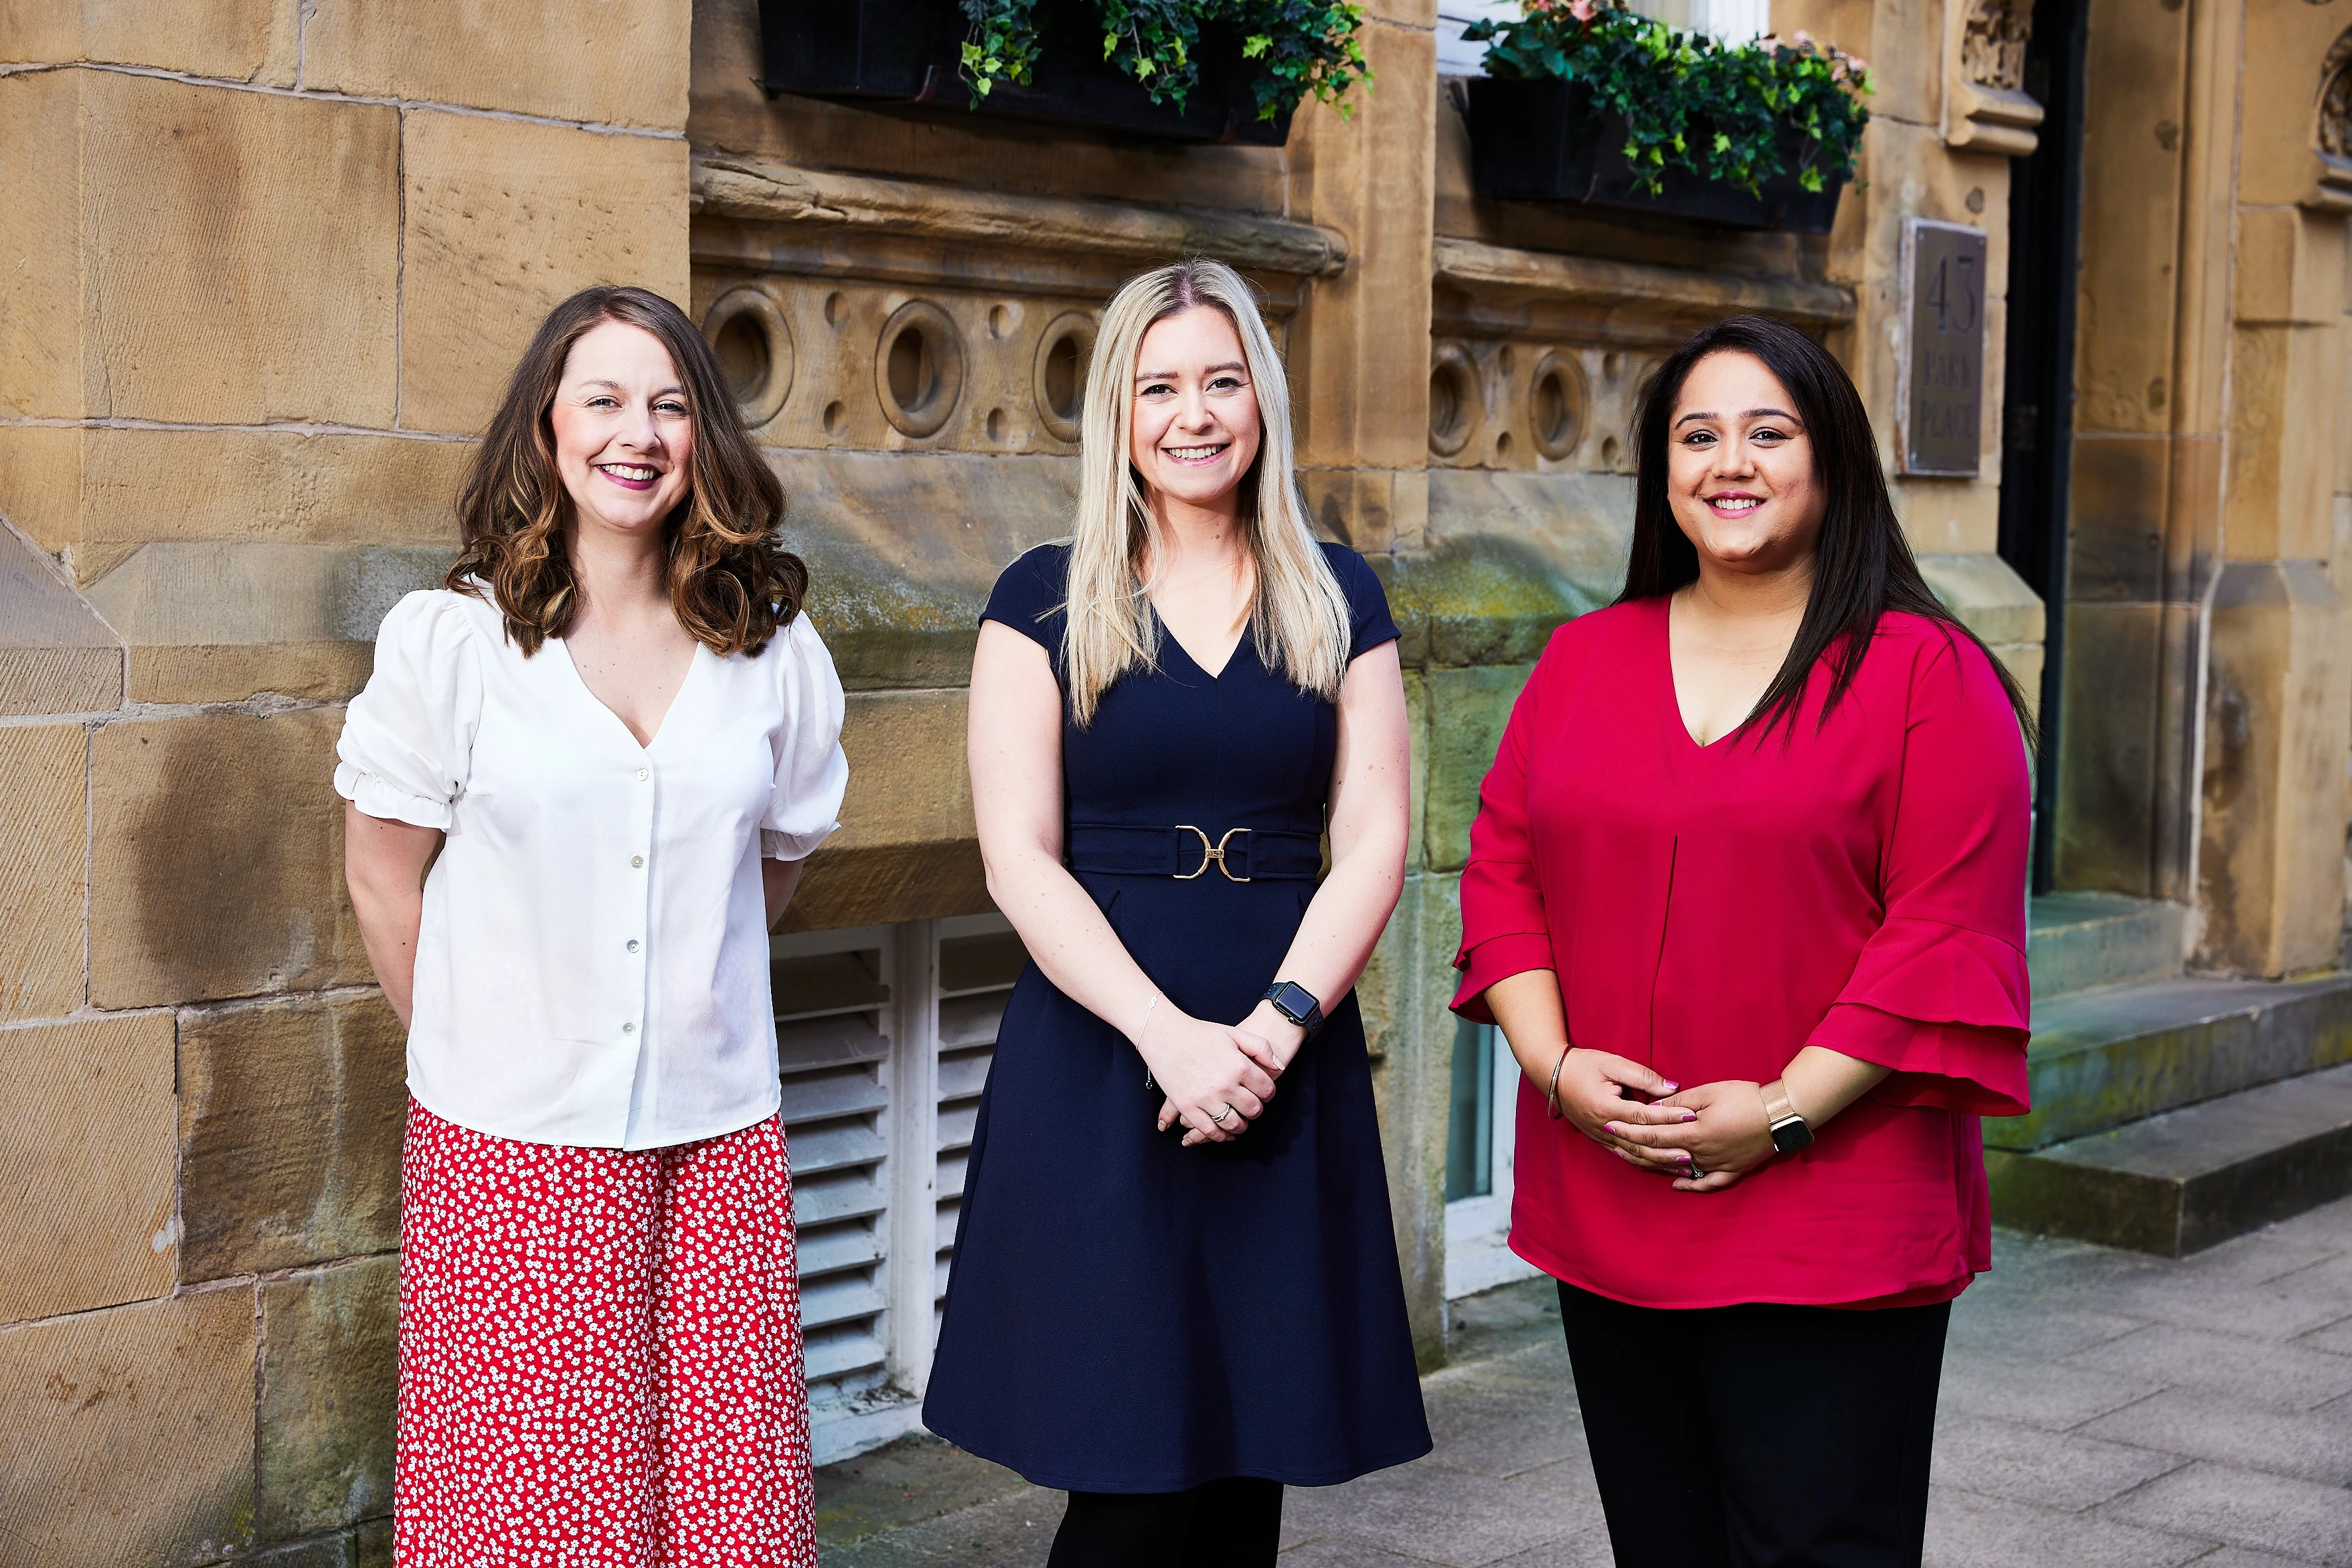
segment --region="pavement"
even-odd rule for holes
[[[2178,1261],[2000,1231],[1993,1270],[1957,1302],[1942,1385],[1927,1556],[1927,1568],[2276,1568],[2307,1563],[2352,1568],[2352,1197]],[[1284,1568],[1606,1568],[1612,1560],[1549,1281],[1517,1282],[1455,1303],[1450,1364],[1423,1383],[1437,1448],[1424,1459],[1331,1489],[1294,1489],[1286,1496]],[[818,1528],[825,1568],[1043,1568],[1063,1500],[930,1437],[913,1437],[818,1472]]]

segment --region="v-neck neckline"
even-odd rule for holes
[[[1175,632],[1153,602],[1151,606],[1153,617],[1166,641],[1182,653],[1189,662],[1213,683],[1220,683],[1223,674],[1232,668],[1243,644],[1250,638],[1252,630],[1250,621],[1245,618],[1241,630],[1227,651],[1224,660],[1215,670],[1209,669]]]
[[[1673,727],[1685,744],[1694,752],[1701,755],[1715,751],[1745,729],[1753,718],[1753,715],[1709,741],[1700,742],[1690,729],[1682,709],[1673,656],[1671,618],[1673,594],[1660,597],[1657,619],[1661,666],[1664,672],[1664,697]]]
[[[551,641],[562,648],[565,664],[580,695],[610,720],[628,744],[641,755],[649,755],[667,731],[669,723],[694,684],[709,648],[698,639],[694,643],[688,668],[662,714],[650,738],[641,743],[626,721],[588,685],[570,651],[568,640],[553,637]]]

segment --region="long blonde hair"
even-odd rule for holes
[[[1090,722],[1103,693],[1131,667],[1157,668],[1158,640],[1148,595],[1162,559],[1157,526],[1129,460],[1135,372],[1142,340],[1153,323],[1202,304],[1218,308],[1231,320],[1242,343],[1261,419],[1261,449],[1244,486],[1243,524],[1256,578],[1250,623],[1257,654],[1269,669],[1281,669],[1298,688],[1335,701],[1347,666],[1352,621],[1347,599],[1312,531],[1297,486],[1286,373],[1249,286],[1232,267],[1194,257],[1155,269],[1125,283],[1106,308],[1091,358],[1082,415],[1082,479],[1069,562],[1064,653],[1072,716],[1081,727]]]

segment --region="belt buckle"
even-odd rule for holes
[[[1228,881],[1240,883],[1249,883],[1253,878],[1234,875],[1226,859],[1227,847],[1234,835],[1249,833],[1253,831],[1245,827],[1230,829],[1213,844],[1205,831],[1196,826],[1181,823],[1176,831],[1192,832],[1199,838],[1202,852],[1202,861],[1193,872],[1187,873],[1173,873],[1173,880],[1193,880],[1205,874],[1213,862]]]

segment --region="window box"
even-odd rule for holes
[[[1785,171],[1762,182],[1759,194],[1675,167],[1664,169],[1659,191],[1640,189],[1635,171],[1623,153],[1628,127],[1622,114],[1595,108],[1583,83],[1490,77],[1469,79],[1467,120],[1472,149],[1474,184],[1481,195],[1668,214],[1726,226],[1826,235],[1832,225],[1844,176],[1829,176],[1820,193],[1804,190],[1797,176],[1801,142],[1792,131],[1780,148]]]
[[[976,107],[959,67],[968,24],[956,0],[761,0],[766,91],[810,96],[939,119],[1015,120],[1170,142],[1280,146],[1287,140],[1291,113],[1261,120],[1237,37],[1203,33],[1201,79],[1181,110],[1173,100],[1154,103],[1142,85],[1099,55],[1100,24],[1078,0],[1048,0],[1039,6],[1039,28],[1046,45],[1028,86],[1000,79]]]

